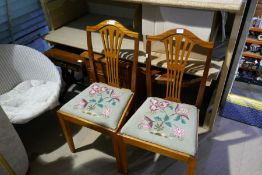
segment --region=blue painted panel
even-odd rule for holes
[[[4,30],[6,31],[1,32],[0,36],[0,40],[5,39],[5,38],[10,37],[10,32],[8,30]]]
[[[0,43],[11,43],[11,35],[10,31],[12,31],[12,35],[15,40],[15,43],[23,44],[30,43],[35,40],[44,35],[48,32],[47,24],[45,20],[44,16],[39,0],[8,0],[8,14],[7,11],[6,0],[0,0]]]
[[[7,22],[3,23],[1,23],[0,28],[0,33],[6,31],[7,31],[9,27]],[[0,34],[0,35],[1,35],[2,34]]]

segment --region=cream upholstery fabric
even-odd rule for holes
[[[61,82],[61,78],[59,73],[56,67],[46,56],[34,49],[25,46],[12,44],[0,44],[0,95],[5,94],[11,90],[16,86],[21,83],[30,80],[36,80],[48,82],[52,82],[56,84],[56,87],[53,94],[54,95],[51,101],[50,100],[47,108],[39,109],[38,114],[40,114],[51,107],[58,102],[58,95],[60,91]],[[12,120],[13,123],[25,123],[20,121],[18,117],[17,120]],[[36,117],[35,115],[31,115],[32,118]],[[40,90],[39,93],[43,93]],[[8,115],[8,112],[5,113]]]

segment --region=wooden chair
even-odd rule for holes
[[[186,162],[188,165],[187,175],[193,175],[194,173],[196,164],[198,125],[198,115],[204,94],[205,86],[211,61],[211,57],[213,46],[213,44],[202,40],[186,29],[174,29],[159,35],[153,36],[147,36],[147,64],[146,66],[148,95],[151,96],[151,41],[160,41],[164,43],[166,54],[167,69],[166,98],[164,99],[153,97],[148,97],[147,99],[123,127],[119,133],[118,137],[120,144],[120,153],[123,171],[126,175],[128,171],[126,149],[126,144],[128,144],[173,158]],[[195,44],[207,49],[207,58],[205,64],[204,72],[201,81],[195,105],[184,104],[180,102],[181,83],[183,78],[184,70],[192,49]]]
[[[68,123],[72,123],[90,128],[102,133],[106,134],[112,137],[115,157],[119,160],[119,153],[118,144],[116,140],[116,134],[124,123],[134,100],[134,96],[136,85],[136,71],[137,67],[139,43],[138,34],[127,29],[122,25],[116,21],[112,20],[106,20],[94,26],[86,26],[87,36],[87,40],[89,56],[89,63],[92,70],[92,79],[95,83],[92,84],[86,89],[63,106],[57,113],[63,131],[71,152],[75,152],[75,147],[73,141],[72,135],[69,128]],[[134,39],[134,56],[132,66],[132,75],[131,89],[124,89],[119,87],[119,75],[120,73],[118,67],[120,47],[124,36],[126,36]],[[102,40],[106,62],[106,67],[108,84],[100,83],[96,83],[97,80],[94,65],[94,54],[91,39],[91,32],[96,32],[96,30],[100,32]],[[120,162],[117,163],[120,171]]]

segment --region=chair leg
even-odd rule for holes
[[[59,118],[59,121],[63,131],[65,137],[71,152],[73,153],[75,152],[75,148],[72,135],[71,131],[68,125],[67,121],[63,120],[61,117],[57,117]]]
[[[126,144],[122,141],[120,139],[119,143],[120,157],[120,161],[122,169],[122,173],[125,175],[128,175],[128,164],[127,153]]]
[[[195,174],[196,164],[196,159],[192,158],[188,161],[188,166],[187,175],[194,175]]]
[[[119,142],[117,136],[113,136],[112,139],[114,150],[114,154],[116,159],[118,171],[120,173],[122,173],[121,161],[120,157]]]

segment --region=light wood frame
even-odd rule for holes
[[[136,82],[136,78],[138,57],[139,39],[139,34],[135,32],[129,30],[122,25],[118,22],[113,20],[106,20],[94,26],[86,26],[87,37],[87,41],[89,56],[89,60],[92,74],[91,75],[94,82],[97,80],[96,75],[96,71],[94,67],[94,54],[91,40],[91,32],[99,31],[101,35],[104,46],[104,52],[107,66],[106,66],[108,77],[108,84],[115,87],[119,87],[118,71],[119,51],[123,37],[127,36],[134,39],[134,55],[133,59],[132,66],[131,90],[133,93],[129,100],[117,125],[116,129],[107,128],[98,124],[79,117],[65,112],[60,111],[56,112],[65,137],[71,151],[72,152],[76,152],[71,132],[69,127],[69,123],[73,123],[79,125],[84,126],[102,133],[111,136],[114,148],[114,154],[116,158],[117,162],[118,169],[121,173],[121,162],[119,162],[120,159],[118,142],[116,137],[117,133],[123,125],[126,120],[135,98]]]
[[[0,153],[0,166],[2,166],[2,167],[6,172],[8,175],[16,175],[15,171],[14,171],[3,155]]]
[[[195,106],[199,109],[201,106],[202,101],[209,69],[211,61],[211,57],[213,48],[213,43],[204,41],[200,39],[188,30],[184,29],[174,29],[166,32],[162,34],[154,36],[147,36],[147,45],[146,47],[147,51],[146,72],[147,82],[148,96],[151,96],[151,43],[153,41],[159,41],[164,42],[166,51],[167,63],[167,76],[168,74],[167,83],[167,88],[166,99],[171,101],[180,102],[180,97],[179,95],[182,82],[182,75],[188,58],[191,50],[194,44],[207,49],[207,56],[203,75],[201,81]],[[119,133],[118,136],[120,152],[120,161],[122,166],[122,170],[124,174],[128,174],[128,167],[126,149],[126,144],[132,145],[146,150],[154,152],[176,159],[186,162],[188,164],[187,175],[193,175],[195,172],[197,154],[193,156],[188,154],[171,149],[165,147],[160,145],[141,140],[137,138],[126,135]],[[173,54],[174,44],[175,42],[175,49],[182,50],[181,56],[178,51]],[[196,138],[198,133],[196,130]],[[177,40],[173,41],[174,37]],[[181,44],[183,40],[185,43]],[[186,50],[188,51],[186,55]]]

